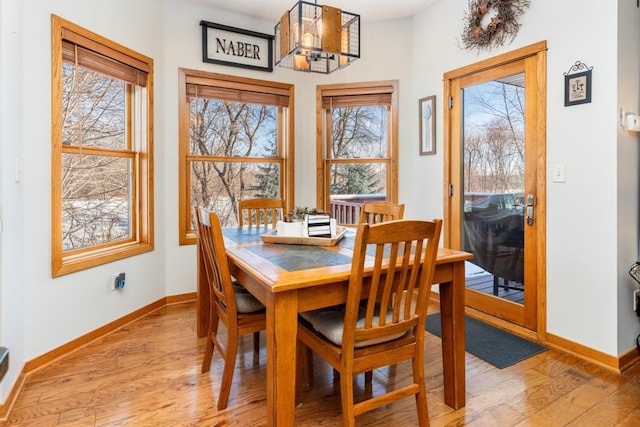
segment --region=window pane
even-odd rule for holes
[[[341,163],[341,164],[331,164],[331,196],[344,195],[380,195],[380,200],[386,200],[387,165],[379,163]]]
[[[191,165],[191,220],[192,229],[195,229],[195,222],[193,216],[193,209],[197,206],[203,206],[218,213],[222,227],[237,225],[237,201],[245,199],[262,197],[273,198],[281,198],[280,191],[281,169],[278,163],[215,162],[214,162],[193,161]]]
[[[63,145],[69,145],[120,150],[126,149],[126,84],[114,78],[78,67],[68,63],[63,63],[62,90]]]
[[[277,157],[277,107],[268,105],[228,102],[203,98],[191,98],[190,152],[192,155],[232,157]]]
[[[130,158],[74,154],[65,153],[62,158],[63,164],[63,250],[77,249],[131,238],[130,221]]]
[[[387,108],[382,106],[372,106],[370,107],[356,107],[334,108],[332,112],[332,123],[331,158],[388,158],[387,121]]]

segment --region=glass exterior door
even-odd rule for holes
[[[474,258],[467,263],[465,304],[469,307],[531,330],[536,330],[542,313],[538,309],[538,291],[545,284],[538,282],[543,270],[544,220],[544,193],[545,172],[544,149],[544,99],[545,77],[541,69],[545,64],[540,44],[504,55],[504,61],[494,58],[453,71],[445,74],[445,91],[450,101],[445,116],[445,164],[448,180],[446,207],[445,245],[473,253]]]

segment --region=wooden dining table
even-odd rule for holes
[[[268,230],[255,228],[224,228],[223,232],[232,275],[250,292],[266,306],[267,322],[266,338],[267,350],[267,426],[294,426],[296,345],[298,313],[309,310],[336,305],[346,301],[355,231],[349,229],[335,246],[301,245],[264,243],[261,235]],[[445,403],[455,409],[465,406],[465,324],[464,319],[465,261],[472,258],[471,253],[445,248],[439,248],[433,283],[439,284],[443,370]],[[210,313],[209,288],[199,258],[198,263],[197,322],[197,336],[206,336]]]

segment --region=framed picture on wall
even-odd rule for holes
[[[569,106],[591,102],[591,70],[588,71],[565,76],[565,106]]]
[[[420,155],[431,155],[436,153],[435,136],[435,95],[419,99],[419,151]]]
[[[591,92],[592,82],[592,71],[593,67],[589,67],[585,64],[579,61],[572,65],[567,73],[564,73],[565,81],[565,90],[564,105],[569,106],[587,103],[591,103],[592,90]]]

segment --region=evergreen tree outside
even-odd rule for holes
[[[270,164],[265,165],[257,165],[257,172],[255,176],[256,181],[256,185],[252,187],[254,198],[280,198],[280,182],[279,178],[280,174],[278,165]]]
[[[385,190],[379,183],[379,173],[375,170],[375,166],[370,164],[356,163],[358,164],[345,164],[337,165],[333,169],[333,174],[335,179],[331,186],[331,195],[372,194],[379,194]]]

